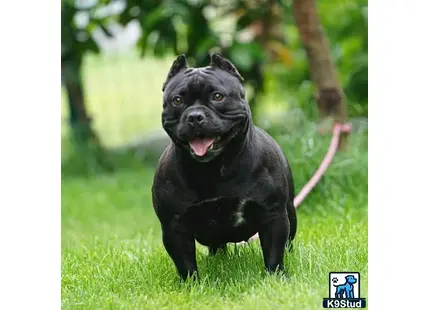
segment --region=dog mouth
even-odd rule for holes
[[[219,137],[215,138],[208,138],[202,137],[204,138],[197,138],[190,141],[189,144],[193,153],[198,156],[203,156],[207,154],[209,150],[213,150],[214,149],[214,145],[217,140],[219,140]]]
[[[238,126],[233,126],[233,128],[229,130],[229,132],[223,136],[209,137],[200,136],[193,139],[189,141],[189,145],[191,149],[191,153],[196,156],[201,157],[206,155],[212,151],[220,151],[232,138],[236,136],[239,131],[240,127]]]

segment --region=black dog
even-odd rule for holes
[[[214,254],[220,249],[226,249],[226,243],[245,241],[258,232],[263,253],[265,267],[269,271],[283,270],[285,249],[295,237],[297,223],[295,209],[293,205],[294,185],[289,165],[277,143],[263,130],[253,125],[249,106],[246,100],[242,77],[231,62],[217,54],[212,54],[210,66],[202,68],[189,68],[184,55],[179,56],[173,64],[163,87],[164,96],[162,118],[162,125],[172,141],[162,154],[155,175],[152,189],[153,205],[162,227],[163,242],[181,277],[198,276],[197,269],[195,240],[209,248],[209,253]]]

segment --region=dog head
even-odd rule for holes
[[[355,284],[357,281],[357,280],[353,275],[349,275],[345,277],[347,283],[351,284]]]
[[[179,56],[174,62],[163,85],[163,101],[162,124],[164,129],[176,145],[184,150],[194,159],[201,162],[208,162],[223,153],[232,141],[244,136],[251,120],[251,116],[248,104],[245,98],[245,90],[242,84],[243,79],[233,64],[228,60],[217,54],[212,54],[210,66],[199,68],[188,67],[185,55]]]

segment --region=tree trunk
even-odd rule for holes
[[[311,77],[317,89],[316,96],[317,105],[320,119],[323,121],[329,119],[335,122],[343,123],[347,121],[347,107],[344,93],[339,81],[334,63],[332,58],[328,40],[323,27],[320,22],[317,12],[315,0],[293,0],[293,15],[299,31],[300,37],[306,51],[308,60]],[[339,143],[339,149],[345,149],[347,141],[347,133],[342,133]]]
[[[70,116],[69,120],[74,136],[82,142],[84,142],[94,135],[94,134],[91,128],[91,120],[86,110],[84,99],[84,93],[82,79],[82,64],[81,57],[77,56],[73,57],[69,57],[61,63],[62,81],[65,87],[67,94]]]
[[[108,170],[112,170],[112,166],[107,157],[107,155],[102,146],[97,135],[93,130],[91,124],[91,120],[86,109],[84,95],[84,88],[82,78],[82,56],[71,53],[66,57],[62,57],[61,66],[62,82],[64,85],[67,92],[69,110],[70,112],[70,118],[69,120],[72,131],[73,139],[80,155],[86,158],[87,162],[92,162],[93,157],[97,163]]]

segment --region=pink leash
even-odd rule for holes
[[[351,124],[343,124],[335,123],[333,127],[333,132],[331,141],[327,152],[318,169],[317,170],[308,182],[301,190],[298,195],[294,199],[294,205],[297,210],[299,206],[319,181],[331,163],[335,155],[338,148],[339,141],[341,133],[348,132],[352,130]],[[248,242],[254,240],[258,239],[258,232],[248,240]],[[238,244],[242,244],[246,242],[241,242]]]

